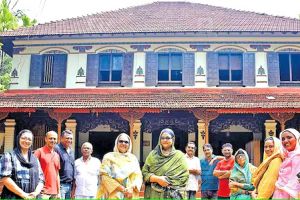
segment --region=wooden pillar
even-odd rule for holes
[[[72,148],[75,149],[76,137],[76,128],[77,124],[75,119],[67,119],[65,123],[65,125],[66,129],[71,130],[73,134],[73,139]]]
[[[198,156],[200,159],[204,158],[203,146],[206,142],[205,143],[206,133],[206,126],[204,121],[202,120],[198,120],[197,127],[198,125],[198,148],[197,146],[198,150]]]
[[[57,121],[58,131],[57,129],[58,137],[58,142],[57,140],[58,144],[60,141],[60,137],[62,130],[61,131],[62,127],[62,122],[67,119],[73,114],[71,113],[56,112],[53,110],[48,110],[49,117]]]
[[[253,150],[254,158],[253,156],[254,160],[254,163],[252,163],[256,166],[259,166],[260,162],[260,158],[261,154],[260,149],[260,140],[253,140],[253,148],[254,146]]]
[[[140,155],[141,138],[141,126],[142,124],[140,120],[135,120],[133,124],[133,141],[132,139],[133,152],[132,152],[138,159],[140,162],[140,157],[141,153]]]
[[[199,139],[200,135],[204,135],[204,139],[205,143],[209,143],[209,122],[215,119],[219,116],[219,113],[216,111],[209,111],[205,109],[192,109],[191,112],[193,112],[194,116],[200,121],[197,122],[201,121],[202,125],[204,125],[203,130],[201,128],[201,132],[199,132],[199,125],[198,128],[198,137]],[[200,147],[199,149],[198,147],[198,153],[199,151]]]
[[[294,117],[295,113],[270,113],[270,115],[272,118],[280,123],[281,130],[282,132],[285,128],[285,124],[286,122]]]
[[[274,120],[266,120],[264,124],[265,126],[265,138],[267,138],[271,136],[275,136],[276,138],[276,130],[277,122]]]
[[[143,112],[139,112],[135,110],[130,110],[130,111],[122,113],[119,113],[121,117],[129,122],[130,134],[129,133],[132,142],[135,141],[134,134],[135,134],[134,131],[135,125],[133,124],[137,121],[135,120],[140,120],[144,115],[144,113]],[[135,145],[134,147],[133,145],[132,151],[135,152],[139,151],[140,147],[140,146]],[[137,154],[136,156],[139,158]],[[138,125],[135,126],[138,127]],[[140,134],[140,133],[138,134],[139,136]]]
[[[4,141],[5,139],[4,148],[4,152],[7,152],[13,150],[14,146],[15,129],[15,125],[16,125],[15,119],[6,119],[5,123],[4,121],[5,127],[5,136]]]

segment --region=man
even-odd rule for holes
[[[195,195],[199,187],[198,182],[198,178],[200,174],[201,171],[199,158],[195,157],[194,155],[196,150],[196,146],[194,142],[188,142],[185,149],[186,151],[186,156],[188,165],[189,173],[189,178],[186,189],[187,191],[187,195],[188,199],[195,199]]]
[[[218,162],[218,160],[217,160],[212,163],[209,163],[216,157],[213,153],[213,149],[211,145],[209,144],[204,144],[203,148],[204,156],[206,157],[200,160],[201,171],[201,178],[202,182],[201,187],[201,198],[204,199],[215,199],[217,198],[218,184],[218,178],[213,175],[213,172]]]
[[[91,143],[87,142],[84,142],[81,148],[82,157],[76,160],[75,163],[75,173],[74,177],[75,179],[75,183],[73,189],[75,192],[75,198],[78,199],[95,199],[96,197],[97,190],[99,181],[100,169],[100,165],[101,163],[99,159],[91,156],[91,155],[93,151],[93,147]]]
[[[221,160],[217,165],[213,173],[213,175],[217,177],[219,180],[218,198],[219,199],[228,199],[230,198],[229,179],[232,168],[233,170],[234,162],[234,156],[232,155],[233,151],[232,145],[229,143],[224,143],[222,147],[222,154],[224,155],[225,159]]]
[[[61,168],[59,172],[60,178],[60,185],[61,199],[70,199],[71,197],[72,186],[74,178],[74,153],[71,148],[72,144],[73,137],[73,133],[69,130],[66,130],[61,133],[61,143],[55,146],[55,151],[59,154],[60,160],[60,164]]]
[[[42,170],[44,174],[45,179],[45,183],[41,194],[41,198],[46,199],[54,199],[59,198],[60,184],[59,177],[60,161],[59,156],[54,150],[54,148],[57,142],[57,133],[54,131],[50,131],[46,133],[45,140],[45,146],[36,150],[34,154],[38,158],[41,165]]]

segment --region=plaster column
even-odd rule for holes
[[[276,136],[276,128],[277,122],[274,120],[266,120],[264,124],[265,126],[265,138],[272,136]]]
[[[203,147],[203,146],[205,143],[205,122],[202,120],[198,120],[197,127],[198,125],[198,148],[197,146],[198,150],[198,155],[199,159],[200,159],[204,158]]]
[[[76,146],[76,128],[77,124],[75,119],[68,119],[67,121],[66,119],[65,125],[66,129],[71,130],[73,134],[73,138],[72,149],[75,150]],[[81,148],[80,146],[79,148]]]
[[[133,124],[133,133],[132,148],[132,152],[138,159],[140,162],[140,148],[141,144],[140,146],[141,136],[141,126],[142,124],[140,120],[135,120]]]
[[[4,152],[7,152],[13,150],[14,144],[15,127],[16,124],[15,119],[6,119],[5,123],[4,121],[5,127],[5,136],[4,141],[5,139],[4,146]]]
[[[145,73],[146,57],[146,53],[144,52],[135,52],[134,54],[134,58],[133,75],[133,83],[132,87],[145,87]]]
[[[207,87],[207,83],[206,70],[207,61],[206,56],[206,52],[195,52],[195,87]]]
[[[268,87],[268,76],[267,59],[267,53],[265,52],[256,52],[255,55],[255,65],[256,83],[256,87]]]

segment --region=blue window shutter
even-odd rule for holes
[[[155,86],[157,85],[158,73],[158,57],[157,53],[151,52],[147,52],[146,55],[146,66],[145,81],[145,85],[148,86]]]
[[[97,86],[98,84],[99,65],[99,55],[97,54],[88,54],[87,57],[87,64],[86,81],[86,86]]]
[[[194,86],[195,84],[195,58],[194,53],[183,53],[183,61],[182,78],[182,82],[183,86]]]
[[[207,52],[207,85],[210,86],[218,86],[219,84],[219,74],[218,57],[218,53],[212,52]]]
[[[122,72],[121,85],[127,87],[128,87],[132,86],[133,78],[133,65],[134,57],[133,53],[128,53],[124,54],[124,60]]]
[[[41,55],[36,55],[35,54],[31,55],[30,71],[29,86],[35,86],[40,87],[42,82],[42,78],[43,62],[43,56]]]
[[[67,54],[55,54],[54,57],[53,74],[53,87],[60,88],[64,88],[66,84],[66,79],[67,61]]]
[[[244,53],[243,56],[243,85],[246,86],[255,86],[255,54],[253,53]]]
[[[268,82],[269,86],[279,86],[280,84],[280,76],[279,61],[279,57],[278,53],[273,52],[269,52],[268,54],[267,52],[267,56],[268,74]]]

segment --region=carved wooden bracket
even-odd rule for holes
[[[134,137],[133,129],[133,125],[136,120],[140,120],[144,115],[146,113],[140,112],[135,111],[137,110],[130,110],[132,111],[121,113],[118,114],[121,116],[121,117],[129,122],[130,130],[130,137],[132,141]]]
[[[219,116],[219,113],[216,111],[207,111],[206,109],[200,108],[198,109],[193,109],[191,110],[196,118],[199,120],[203,120],[205,123],[209,123],[211,121],[215,119]]]
[[[287,121],[292,119],[295,115],[295,113],[270,113],[270,115],[272,118],[273,119],[279,122],[281,127],[281,131],[283,131],[285,128],[285,124]]]
[[[58,129],[57,131],[58,135],[58,143],[60,140],[60,136],[61,132],[62,122],[67,119],[73,114],[71,113],[65,113],[55,112],[52,110],[47,110],[49,117],[57,121]]]
[[[219,113],[216,111],[207,111],[206,109],[200,108],[198,109],[193,109],[191,110],[196,118],[199,120],[203,120],[205,123],[205,133],[201,133],[201,137],[202,136],[204,135],[205,139],[205,143],[208,143],[209,141],[209,125],[210,121],[214,120],[215,119],[219,116]],[[198,134],[200,134],[199,132]]]
[[[1,112],[0,115],[0,120],[1,120],[5,119],[8,115],[10,113],[6,112]]]

